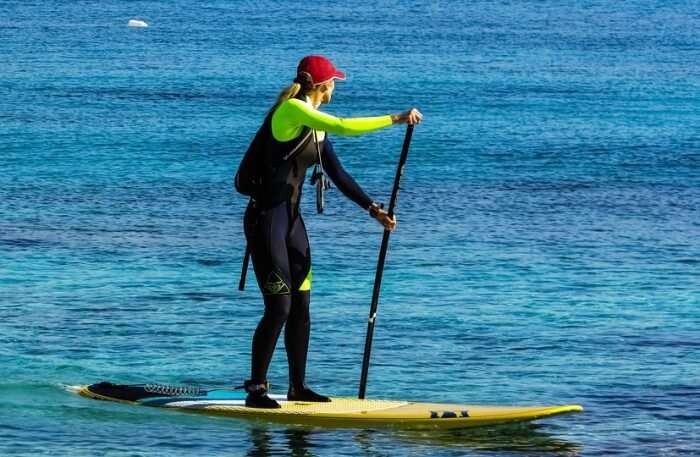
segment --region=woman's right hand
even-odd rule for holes
[[[397,123],[402,124],[407,123],[411,125],[420,123],[424,117],[417,109],[413,108],[402,113],[391,116],[392,123]]]
[[[392,218],[389,217],[387,212],[381,206],[374,202],[369,206],[369,212],[370,216],[377,220],[386,230],[393,231],[395,230],[397,223],[395,214]]]

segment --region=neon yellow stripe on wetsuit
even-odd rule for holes
[[[391,115],[371,117],[351,118],[338,118],[313,108],[311,104],[298,99],[289,99],[282,103],[276,110],[272,117],[272,134],[276,140],[282,142],[289,141],[299,136],[305,126],[317,130],[344,136],[360,135],[384,128],[392,125]]]

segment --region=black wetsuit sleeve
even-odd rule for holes
[[[327,136],[323,143],[322,160],[324,169],[333,182],[343,194],[363,208],[368,209],[372,202],[370,198],[345,170],[340,163],[336,155],[332,144]]]

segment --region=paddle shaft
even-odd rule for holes
[[[378,261],[372,298],[368,322],[360,384],[358,398],[363,400],[365,396],[373,335],[374,327],[377,314],[378,303],[386,255],[388,249],[389,237],[392,231],[385,229],[383,235]],[[407,160],[409,148],[414,126],[408,125],[396,174],[388,211],[389,218],[393,218],[397,198],[400,187],[400,180],[403,174],[405,164]]]

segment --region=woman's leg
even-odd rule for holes
[[[310,291],[298,291],[293,293],[291,303],[291,308],[285,330],[285,345],[289,366],[289,379],[290,387],[296,390],[302,389],[304,385],[310,330],[310,319],[309,315]]]
[[[291,277],[286,242],[289,225],[289,220],[286,203],[268,210],[248,210],[246,214],[246,236],[251,249],[251,255],[258,284],[263,295],[265,310],[255,332],[252,345],[251,384],[262,384],[266,382],[268,368],[280,333],[290,313],[292,299],[291,294]]]
[[[291,295],[269,295],[264,297],[265,309],[264,314],[255,331],[252,344],[251,382],[255,384],[262,384],[266,382],[268,368],[273,355],[276,344],[282,329],[290,314],[291,304]]]
[[[326,397],[315,393],[305,386],[305,374],[309,341],[310,327],[310,315],[309,311],[311,283],[311,259],[308,238],[305,226],[301,217],[297,216],[294,220],[287,241],[293,290],[290,311],[285,330],[285,345],[287,353],[289,366],[289,379],[290,387],[288,395],[290,399],[321,402],[330,400]]]

